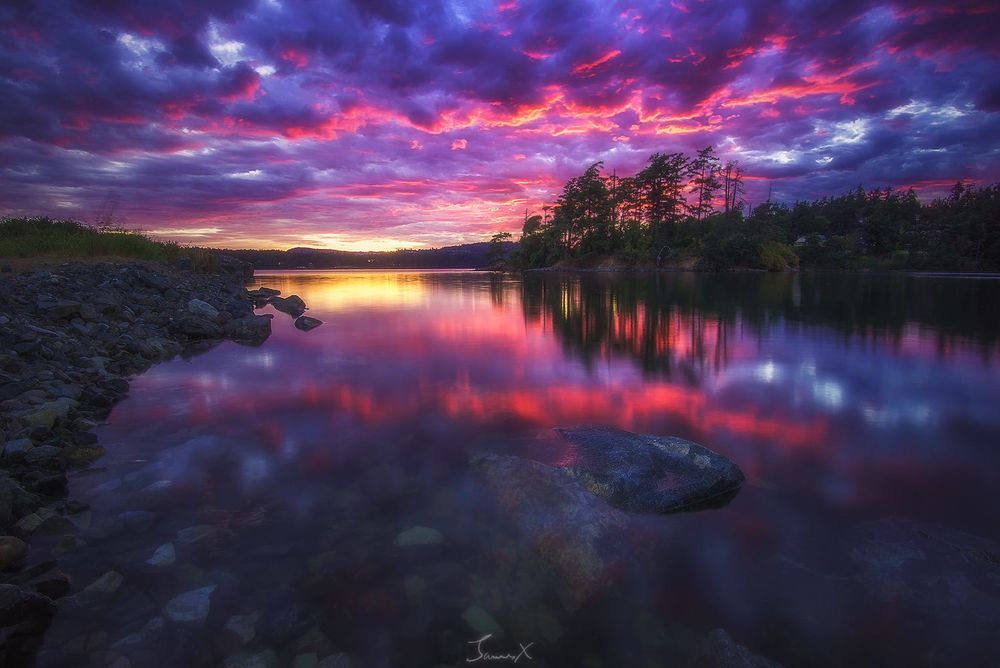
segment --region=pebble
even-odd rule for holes
[[[316,668],[354,668],[354,663],[348,653],[338,653],[328,656],[321,661],[320,661]]]
[[[226,657],[223,663],[225,668],[273,668],[278,665],[277,654],[271,650],[266,650],[256,654],[242,653]]]
[[[163,609],[163,614],[166,619],[179,624],[191,624],[204,621],[208,616],[210,609],[210,598],[212,593],[216,588],[214,584],[177,595],[166,604]]]
[[[0,536],[0,571],[4,571],[9,570],[23,562],[27,555],[28,551],[27,544],[20,539],[13,536]]]
[[[443,536],[438,530],[423,526],[415,526],[402,532],[396,537],[395,542],[396,546],[414,546],[438,544],[443,543]]]
[[[54,446],[45,445],[34,447],[27,451],[25,455],[25,461],[29,464],[37,464],[44,461],[59,458],[62,452],[61,448]]]
[[[219,316],[219,311],[209,303],[199,299],[192,299],[188,302],[187,309],[189,313],[214,320]]]
[[[6,442],[3,447],[3,457],[11,457],[24,456],[33,447],[30,439],[26,438],[21,438]]]
[[[235,615],[229,618],[225,625],[225,629],[231,633],[242,644],[248,644],[253,640],[256,634],[256,625],[260,615],[258,612],[245,615]]]
[[[294,657],[292,664],[292,668],[316,668],[319,661],[316,653],[306,653],[302,654],[299,654]]]
[[[177,542],[182,545],[191,546],[207,541],[214,541],[218,536],[218,530],[213,525],[197,525],[177,531]]]
[[[503,630],[497,622],[486,610],[479,606],[475,605],[468,608],[462,613],[462,618],[471,629],[482,636],[488,634],[498,637],[503,636]]]
[[[159,568],[164,568],[174,564],[176,560],[176,552],[173,543],[168,542],[158,547],[150,558],[144,563]]]
[[[116,592],[120,587],[124,581],[123,576],[116,571],[109,571],[98,578],[84,589],[84,594],[111,594]]]

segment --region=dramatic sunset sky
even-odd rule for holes
[[[0,214],[50,214],[90,221],[110,210],[129,224],[180,242],[233,247],[321,246],[354,249],[436,246],[483,240],[495,230],[518,230],[524,213],[553,200],[565,180],[598,159],[620,174],[633,174],[653,151],[692,151],[713,143],[724,159],[738,159],[747,167],[749,200],[760,202],[770,186],[780,201],[840,194],[859,184],[913,186],[924,198],[942,193],[958,178],[984,183],[1000,179],[1000,5],[990,2],[726,1],[504,0],[471,2],[239,0],[210,2],[99,0],[5,0],[0,7]]]

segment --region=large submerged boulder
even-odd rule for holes
[[[503,515],[515,526],[515,537],[497,536],[502,548],[495,557],[504,583],[517,582],[519,587],[505,587],[505,606],[529,607],[526,603],[542,597],[544,587],[554,587],[556,595],[566,610],[574,610],[594,594],[608,586],[624,569],[617,566],[636,556],[632,547],[623,539],[629,519],[626,513],[611,507],[603,500],[589,493],[561,470],[533,460],[504,455],[491,454],[475,458],[473,464],[494,496]]]
[[[591,493],[604,498],[612,505],[626,511],[661,513],[723,505],[734,497],[746,477],[735,463],[703,446],[680,438],[642,435],[607,426],[579,426],[570,428],[558,428],[554,431],[567,442],[571,464],[561,466],[562,470],[578,481]]]

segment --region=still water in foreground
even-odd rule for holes
[[[295,330],[289,317],[275,312],[272,337],[257,349],[225,343],[203,354],[160,365],[139,378],[98,435],[108,452],[94,470],[73,477],[71,493],[92,507],[78,518],[85,544],[67,545],[60,562],[80,588],[98,582],[57,616],[39,655],[39,665],[173,666],[245,665],[402,666],[470,665],[673,666],[746,651],[788,665],[983,665],[1000,658],[1000,506],[996,492],[1000,478],[1000,281],[950,277],[834,275],[495,276],[470,272],[328,272],[258,273],[256,283],[300,295],[325,324],[308,333]],[[706,445],[737,462],[749,478],[740,494],[723,509],[663,516],[631,515],[541,492],[509,470],[499,479],[482,464],[494,453],[559,463],[548,429],[583,423],[607,423],[637,432],[680,436]]]

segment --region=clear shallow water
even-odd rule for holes
[[[272,337],[258,349],[227,343],[195,358],[164,363],[138,378],[98,435],[109,452],[96,470],[72,478],[72,494],[93,506],[79,521],[86,543],[59,558],[80,589],[112,568],[124,577],[115,592],[91,596],[58,616],[39,655],[40,665],[105,665],[121,654],[137,665],[211,665],[270,650],[278,665],[289,665],[296,655],[346,653],[355,666],[465,665],[478,654],[471,642],[501,627],[486,649],[500,654],[534,642],[520,666],[680,666],[705,650],[707,632],[720,627],[755,653],[789,665],[974,665],[1000,657],[1000,558],[997,489],[1000,477],[999,281],[940,277],[713,275],[497,277],[473,272],[262,272],[256,283],[301,295],[324,326],[305,334],[276,312]],[[749,480],[740,494],[721,510],[666,516],[635,516],[590,541],[587,517],[572,516],[567,531],[540,531],[521,511],[543,512],[529,489],[510,481],[522,506],[512,509],[469,462],[484,453],[512,454],[557,464],[562,453],[545,437],[549,427],[604,422],[638,432],[676,435],[705,444],[739,463]],[[162,623],[163,608],[176,594],[212,586],[208,618],[188,624]],[[259,615],[253,637],[243,646],[225,626],[233,615]],[[177,561],[166,567],[144,563],[165,543],[173,543]],[[584,557],[598,562],[585,578],[570,572]],[[409,546],[401,535],[442,541]]]

